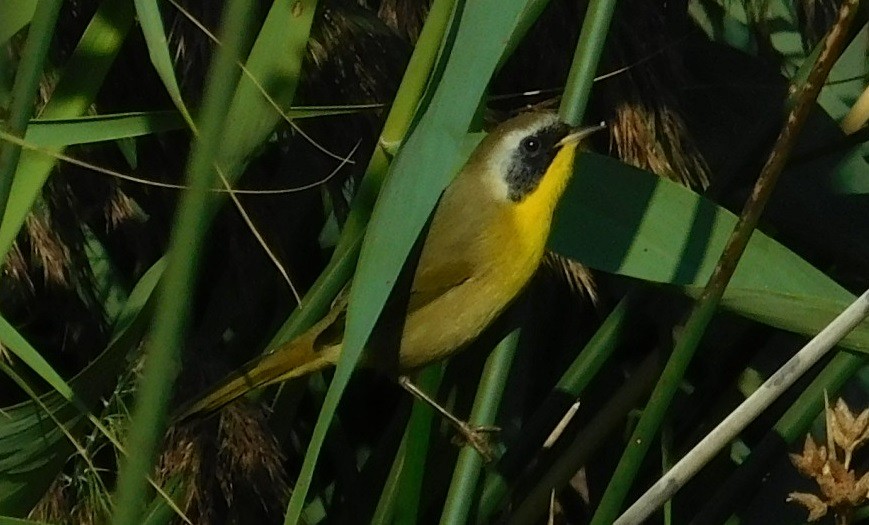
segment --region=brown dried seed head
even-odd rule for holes
[[[807,508],[809,515],[807,519],[809,522],[816,521],[825,516],[828,510],[828,505],[824,502],[816,495],[807,493],[794,492],[789,494],[786,501],[791,502],[795,502]]]
[[[855,417],[845,401],[840,398],[837,401],[835,406],[831,411],[832,415],[830,428],[834,441],[838,445],[844,450],[852,451],[863,443],[869,435],[869,409],[865,410]]]
[[[814,441],[811,435],[807,434],[802,455],[796,454],[790,454],[790,458],[793,465],[804,475],[808,477],[816,477],[822,475],[827,459],[827,452],[826,447],[817,445]]]

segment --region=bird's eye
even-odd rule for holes
[[[536,138],[532,137],[528,137],[523,140],[521,144],[523,151],[529,154],[536,154],[541,149],[541,145],[540,141]]]

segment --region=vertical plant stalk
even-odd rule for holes
[[[587,108],[591,90],[597,69],[616,6],[616,0],[591,0],[586,11],[579,39],[571,66],[560,108],[560,116],[566,122],[572,125],[580,124]]]
[[[831,69],[844,47],[850,26],[856,14],[859,0],[846,0],[841,6],[837,20],[825,39],[825,45],[781,131],[717,264],[704,290],[693,308],[661,377],[629,441],[626,449],[605,492],[600,505],[592,520],[592,525],[612,524],[618,513],[675,393],[743,253],[793,148],[800,132]]]
[[[23,139],[29,122],[34,112],[34,104],[45,61],[61,6],[62,0],[39,0],[30,27],[20,63],[17,69],[12,91],[12,99],[9,109],[9,116],[4,127],[6,132]],[[20,145],[4,141],[0,148],[0,220],[4,217],[13,181],[21,151]]]
[[[490,426],[494,424],[504,392],[519,340],[520,329],[516,329],[506,336],[492,352],[486,361],[469,421],[473,426]],[[476,489],[483,464],[483,459],[478,451],[467,444],[460,452],[446,499],[440,522],[441,525],[459,525],[467,523],[472,504],[476,499]]]
[[[216,178],[212,163],[218,152],[231,99],[239,79],[240,71],[235,65],[235,59],[250,28],[252,8],[249,0],[231,0],[224,9],[222,27],[223,47],[218,50],[209,74],[203,101],[200,125],[201,134],[192,147],[187,168],[187,190],[182,194],[172,231],[165,279],[161,287],[153,327],[145,356],[145,363],[130,427],[127,450],[131,453],[121,466],[113,518],[114,525],[134,525],[141,522],[141,513],[146,499],[147,478],[153,466],[157,448],[166,426],[167,408],[178,367],[178,350],[183,343],[201,246],[208,228],[206,217],[211,187]]]

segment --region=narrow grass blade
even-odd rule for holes
[[[165,429],[168,404],[178,364],[178,350],[183,343],[200,251],[208,226],[205,220],[210,188],[216,179],[212,163],[219,149],[229,110],[229,104],[240,74],[234,60],[243,44],[244,37],[250,30],[250,2],[246,0],[230,0],[225,7],[222,28],[224,46],[217,53],[208,76],[201,115],[199,138],[193,144],[187,168],[187,182],[190,188],[182,194],[172,231],[165,278],[162,283],[152,333],[147,346],[144,369],[129,432],[127,448],[136,452],[128,457],[120,469],[113,521],[114,525],[133,525],[139,523],[146,499],[147,479],[152,468],[158,443]]]
[[[37,350],[33,348],[15,328],[4,318],[0,315],[0,342],[3,346],[20,360],[67,400],[73,400],[75,395],[69,385],[42,356]]]
[[[507,496],[509,487],[505,474],[519,471],[538,453],[547,437],[562,418],[572,402],[576,400],[608,360],[635,319],[635,299],[629,296],[620,301],[562,376],[551,393],[523,426],[523,433],[518,443],[510,448],[502,458],[499,468],[489,473],[485,481],[477,517],[479,522],[488,522]]]
[[[382,488],[378,502],[371,519],[371,525],[389,525],[393,523],[396,509],[399,492],[403,486],[403,482],[404,463],[407,457],[407,442],[410,436],[414,434],[413,429],[410,425],[406,425],[404,434],[397,450],[386,479]]]
[[[585,465],[613,440],[618,439],[618,430],[622,428],[629,415],[648,395],[654,386],[661,371],[659,352],[651,352],[632,373],[629,380],[601,406],[596,408],[594,417],[568,441],[563,437],[553,445],[554,450],[547,468],[540,474],[533,486],[523,492],[521,501],[511,509],[509,520],[510,525],[530,525],[539,523],[549,506],[552,491],[567,485],[581,467]]]
[[[9,517],[7,516],[0,516],[0,525],[51,525],[47,523],[39,521],[23,519]]]
[[[25,141],[37,147],[60,148],[71,145],[84,144],[129,138],[182,129],[184,124],[180,114],[174,111],[153,111],[89,116],[65,119],[44,119],[32,120],[27,128]]]
[[[403,459],[399,476],[400,482],[395,499],[393,523],[417,523],[420,518],[419,511],[432,428],[436,416],[432,407],[419,400],[415,400],[407,426]],[[438,392],[446,368],[441,362],[423,370],[417,378],[418,387],[425,392]]]
[[[246,72],[241,78],[232,99],[226,119],[228,128],[233,130],[233,134],[224,134],[216,159],[230,183],[237,180],[250,157],[271,134],[282,117],[275,105],[283,111],[290,107],[294,99],[312,23],[317,4],[317,0],[276,0],[271,6],[245,64]],[[234,59],[238,60],[240,53],[234,50]]]
[[[180,113],[185,122],[192,124],[193,120],[182,98],[179,86],[174,72],[173,63],[168,45],[168,41],[159,7],[161,2],[145,0],[134,0],[137,15],[148,50],[150,58],[171,99]]]
[[[159,262],[146,272],[130,294],[125,306],[116,319],[111,341],[105,350],[80,373],[69,381],[70,390],[76,397],[66,397],[59,391],[52,391],[40,397],[41,405],[31,401],[2,409],[0,429],[0,513],[25,515],[42,495],[74,450],[71,443],[50,418],[43,413],[44,406],[71,432],[77,432],[85,418],[83,414],[95,408],[100,400],[111,391],[119,372],[127,363],[126,357],[140,342],[151,316],[153,292],[164,266]],[[73,403],[78,399],[82,404]]]
[[[60,0],[40,0],[37,4],[20,63],[17,69],[12,90],[12,98],[8,116],[2,126],[6,132],[19,137],[24,137],[28,122],[33,114],[39,82],[44,73],[44,64],[62,3]],[[13,180],[21,153],[21,147],[11,142],[2,142],[0,146],[0,217],[4,216]]]
[[[327,266],[310,289],[299,308],[295,310],[275,335],[267,348],[271,348],[289,340],[322,317],[331,303],[349,279],[355,267],[362,242],[362,237],[389,166],[389,156],[384,148],[397,148],[405,139],[436,61],[441,42],[448,28],[455,0],[435,0],[432,4],[430,11],[411,57],[378,141],[352,204],[351,209],[334,253]]]
[[[578,44],[576,48],[559,111],[561,118],[572,125],[579,125],[585,113],[597,69],[617,2],[613,0],[591,0],[588,4],[582,27]]]

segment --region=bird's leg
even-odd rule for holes
[[[491,443],[493,434],[500,432],[500,428],[496,426],[475,426],[456,417],[414,384],[408,376],[401,375],[398,381],[402,387],[416,398],[430,406],[435,410],[455,428],[459,435],[457,437],[459,445],[469,444],[481,455],[486,462],[492,462],[496,457]]]

